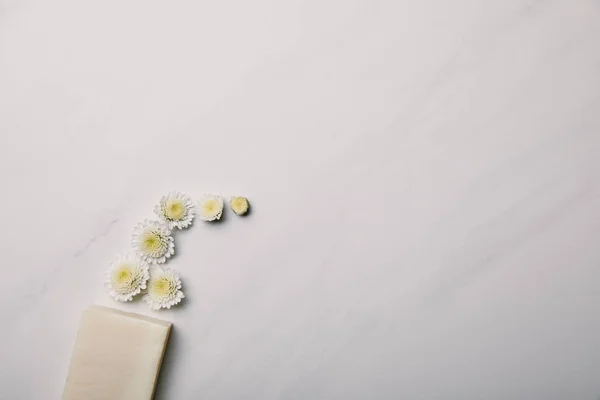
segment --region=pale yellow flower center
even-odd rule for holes
[[[132,271],[132,267],[129,265],[123,265],[114,271],[112,278],[113,286],[118,291],[124,290],[122,291],[128,290],[134,281],[134,275]]]
[[[154,280],[152,283],[152,291],[156,294],[160,296],[166,296],[171,290],[171,282],[166,278],[161,278]]]
[[[235,212],[239,214],[244,213],[247,211],[248,207],[248,203],[246,199],[242,197],[236,197],[232,198],[231,203],[230,203],[233,210]]]
[[[130,271],[124,270],[120,270],[122,271],[119,271],[116,278],[118,283],[128,283],[132,281],[132,275]]]
[[[159,250],[161,246],[161,242],[160,238],[157,233],[153,232],[145,232],[142,239],[142,243],[143,249],[147,252],[151,252]]]
[[[164,212],[166,217],[171,220],[181,220],[185,215],[185,207],[182,201],[178,199],[170,199],[166,201],[165,208]]]
[[[217,200],[213,199],[210,199],[205,201],[202,205],[203,214],[207,216],[212,216],[216,214],[219,210],[219,204]]]

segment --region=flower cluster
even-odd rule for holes
[[[175,254],[175,247],[172,230],[176,228],[181,230],[190,227],[196,215],[205,222],[219,221],[223,213],[223,199],[222,195],[206,194],[196,205],[187,194],[172,191],[160,199],[154,210],[159,220],[150,220],[146,219],[135,226],[131,240],[132,252],[122,253],[110,262],[105,283],[109,295],[118,301],[132,301],[137,294],[144,293],[143,299],[152,310],[168,309],[177,304],[185,297],[179,275],[174,269],[161,266]],[[235,215],[246,215],[249,210],[248,198],[235,196],[230,198],[230,206]]]

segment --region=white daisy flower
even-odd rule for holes
[[[202,220],[207,221],[212,221],[221,219],[223,208],[223,201],[222,196],[218,195],[207,194],[198,202],[198,210],[199,216]]]
[[[168,309],[177,304],[185,297],[181,290],[181,281],[178,273],[171,269],[156,267],[152,270],[148,286],[147,294],[143,298],[152,310],[158,310],[162,308],[166,308]]]
[[[170,231],[167,226],[156,221],[151,221],[146,219],[142,222],[138,223],[134,230],[131,241],[132,246],[142,259],[149,263],[158,264],[163,263],[174,254],[174,242]]]
[[[159,204],[156,205],[154,210],[160,219],[167,223],[170,229],[172,229],[176,227],[180,229],[186,228],[191,225],[196,211],[195,206],[189,196],[180,192],[171,192],[161,198]]]
[[[149,267],[147,263],[139,258],[133,253],[128,253],[117,256],[114,260],[109,263],[109,267],[107,271],[107,279],[105,283],[109,295],[119,301],[131,301],[135,295],[139,294],[142,289],[146,289],[146,283],[149,278]]]
[[[239,196],[234,196],[230,198],[230,206],[234,213],[238,215],[245,215],[248,211],[249,207],[249,203],[247,198]]]

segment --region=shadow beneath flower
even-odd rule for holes
[[[226,207],[224,207],[220,218],[216,220],[208,222],[210,224],[221,224],[225,222],[229,217],[228,215],[229,213]]]
[[[252,213],[252,208],[253,208],[251,204],[249,202],[248,207],[248,208],[245,214],[240,215],[236,215],[239,216],[241,218],[245,218],[249,217]]]

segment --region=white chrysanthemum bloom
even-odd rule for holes
[[[198,208],[198,212],[201,219],[205,221],[211,221],[218,220],[221,218],[223,210],[223,200],[222,196],[218,195],[207,194],[199,201]]]
[[[146,289],[146,283],[149,278],[149,267],[147,263],[139,258],[134,253],[128,253],[117,256],[114,260],[109,263],[109,267],[107,271],[107,279],[105,283],[109,295],[119,301],[131,301],[135,295],[139,294],[142,289]]]
[[[163,263],[174,254],[174,242],[170,231],[167,226],[156,221],[151,221],[146,219],[142,222],[138,223],[134,230],[131,241],[132,246],[142,259],[149,263],[158,264]]]
[[[195,206],[189,196],[180,192],[171,192],[161,198],[159,204],[156,205],[154,210],[157,215],[172,229],[176,227],[180,229],[186,228],[191,225],[196,211]]]
[[[152,310],[157,310],[164,308],[168,309],[177,304],[185,297],[181,290],[181,281],[179,275],[173,269],[165,268],[155,267],[151,272],[147,293],[143,298]]]
[[[248,211],[249,207],[249,203],[247,198],[239,196],[234,196],[230,198],[230,206],[234,213],[238,215],[245,215]]]

